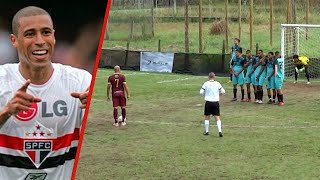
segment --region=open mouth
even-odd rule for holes
[[[44,55],[46,55],[48,52],[48,50],[36,50],[31,52],[33,53],[31,54],[39,56]]]

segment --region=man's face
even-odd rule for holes
[[[241,57],[241,53],[238,51],[236,51],[236,55],[237,57]]]
[[[249,57],[247,58],[251,57],[251,53],[250,52],[246,52],[246,57]]]
[[[47,15],[37,15],[35,16],[23,17],[19,19],[19,23],[18,32],[16,35],[11,34],[11,41],[13,45],[18,51],[19,60],[22,64],[26,64],[30,67],[39,68],[44,67],[50,64],[53,54],[55,41],[53,25],[51,18]]]
[[[240,44],[239,43],[237,39],[234,39],[234,44],[236,45]]]
[[[268,59],[270,60],[273,59],[273,56],[270,52],[268,55]]]
[[[258,52],[258,56],[261,58],[263,56],[263,52],[259,51]]]

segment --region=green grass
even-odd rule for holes
[[[320,179],[320,173],[318,169],[320,158],[320,146],[319,142],[320,130],[319,112],[320,108],[320,82],[315,82],[310,86],[306,86],[304,81],[295,85],[289,80],[284,85],[284,97],[286,105],[282,107],[268,104],[258,105],[253,103],[229,102],[232,95],[231,85],[226,83],[228,78],[217,77],[226,90],[226,95],[221,97],[221,114],[224,137],[219,139],[215,122],[211,121],[210,133],[208,137],[203,136],[203,108],[196,105],[204,103],[203,97],[198,94],[201,86],[208,78],[201,76],[194,76],[173,74],[153,73],[148,74],[140,72],[124,71],[132,96],[128,103],[128,125],[124,127],[113,128],[112,107],[111,102],[106,102],[106,80],[108,75],[112,74],[112,70],[99,69],[97,74],[81,155],[77,172],[77,179],[202,179]]]

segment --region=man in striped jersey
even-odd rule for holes
[[[200,90],[200,94],[204,94],[205,96],[205,107],[204,112],[205,120],[204,124],[205,126],[205,130],[204,135],[209,135],[209,124],[210,116],[212,115],[215,117],[219,133],[219,137],[223,137],[222,132],[222,128],[220,116],[220,110],[219,101],[220,97],[219,96],[225,93],[225,91],[221,84],[217,81],[215,81],[215,75],[212,71],[210,74],[209,72],[209,80],[203,84],[201,89]]]
[[[88,90],[91,80],[91,74],[86,71],[67,66],[60,64],[52,63],[52,57],[54,52],[55,40],[53,24],[51,17],[46,11],[38,7],[30,6],[17,11],[12,21],[12,30],[11,39],[12,45],[16,48],[18,53],[19,63],[15,64],[7,64],[0,66],[0,160],[0,179],[12,179],[16,180],[33,179],[41,180],[50,179],[70,179],[77,150],[81,126],[88,95]]]

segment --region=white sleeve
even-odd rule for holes
[[[81,81],[79,82],[81,82],[78,87],[79,89],[78,88],[77,92],[83,92],[87,89],[90,88],[90,87],[92,76],[88,71],[82,70],[80,71],[79,72],[78,77],[80,77]],[[80,123],[79,125],[81,129],[83,118],[84,120],[85,110],[86,109],[79,109],[81,108],[78,109],[80,114],[79,113],[80,118],[81,118],[79,122]],[[80,101],[78,101],[79,103],[79,107],[80,105]]]
[[[90,88],[90,87],[92,76],[89,72],[85,71],[83,71],[83,80],[80,82],[82,82],[81,86],[79,90],[79,92],[83,92],[84,91],[88,88]]]
[[[206,87],[205,89],[206,83],[204,83],[200,90],[200,94],[204,94]]]
[[[225,94],[225,90],[219,82],[219,93],[221,94]]]

